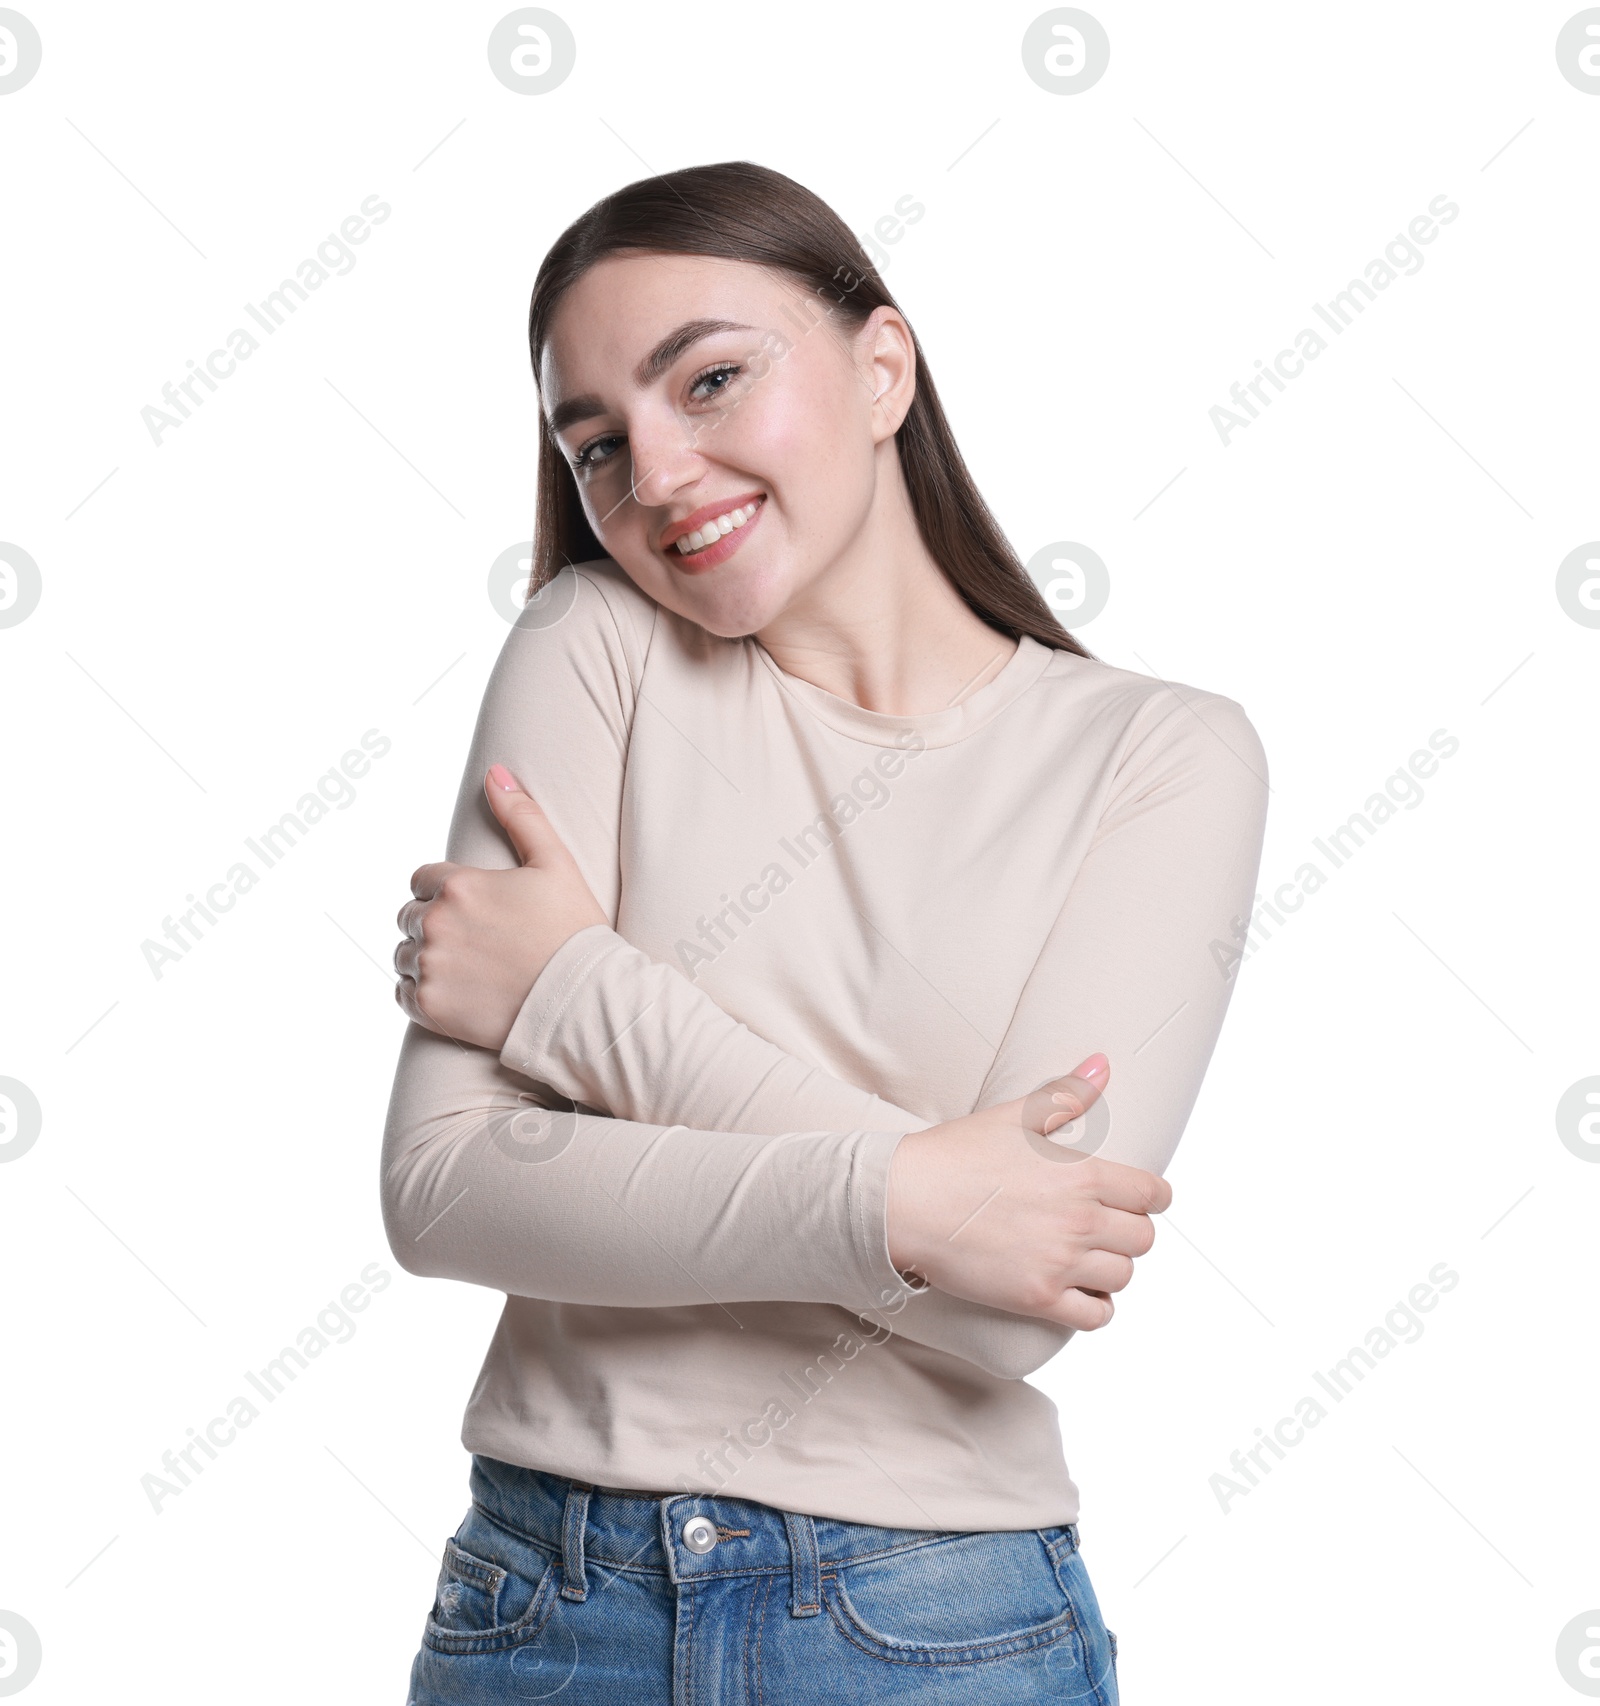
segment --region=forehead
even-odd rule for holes
[[[552,314],[540,365],[540,387],[547,404],[577,391],[621,385],[641,358],[685,321],[723,319],[762,329],[785,325],[784,308],[803,292],[798,283],[780,272],[749,262],[691,255],[640,253],[609,256],[588,269],[567,291]]]

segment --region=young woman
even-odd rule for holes
[[[1171,1195],[1164,1179],[1226,1012],[1258,866],[1267,792],[1261,742],[1234,700],[1100,663],[1059,626],[990,515],[957,451],[913,332],[845,226],[818,198],[779,173],[735,162],[645,179],[601,201],[560,236],[537,275],[529,331],[542,415],[533,591],[491,674],[442,863],[421,867],[401,916],[398,998],[409,1016],[385,1136],[381,1197],[391,1248],[407,1270],[504,1291],[506,1305],[465,1416],[473,1506],[450,1542],[411,1677],[412,1706],[564,1697],[591,1706],[680,1702],[1116,1701],[1115,1649],[1079,1552],[1078,1502],[1049,1400],[1026,1380],[1081,1330],[1103,1326]]]

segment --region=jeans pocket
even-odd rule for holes
[[[1052,1655],[1048,1668],[1061,1700],[1080,1706],[1113,1706],[1119,1700],[1117,1670],[1117,1638],[1104,1622],[1098,1599],[1074,1537],[1073,1543],[1053,1549],[1054,1568],[1062,1590],[1073,1606],[1079,1637],[1071,1656],[1064,1650]]]
[[[490,1653],[525,1644],[537,1636],[550,1615],[559,1581],[559,1568],[554,1559],[522,1541],[495,1529],[474,1511],[446,1543],[434,1599],[424,1630],[424,1645],[443,1653]]]
[[[1074,1639],[1078,1618],[1039,1531],[964,1533],[866,1560],[838,1564],[823,1572],[824,1601],[837,1627],[854,1645],[880,1658],[904,1664],[963,1665],[1008,1657]]]

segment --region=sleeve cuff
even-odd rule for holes
[[[623,940],[610,925],[596,924],[578,931],[565,942],[548,961],[525,998],[498,1056],[504,1066],[540,1083],[548,1081],[541,1067],[541,1054],[560,1019],[575,998],[588,975],[600,960],[623,944]]]
[[[883,1308],[906,1294],[907,1283],[891,1262],[887,1239],[888,1178],[893,1155],[905,1132],[863,1132],[854,1150],[849,1179],[850,1208],[853,1237],[860,1255],[861,1271],[868,1292],[861,1305],[862,1310]]]

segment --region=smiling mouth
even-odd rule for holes
[[[666,550],[684,559],[699,559],[708,555],[726,539],[744,529],[754,518],[765,500],[765,494],[761,494],[747,503],[729,508],[676,539]]]

